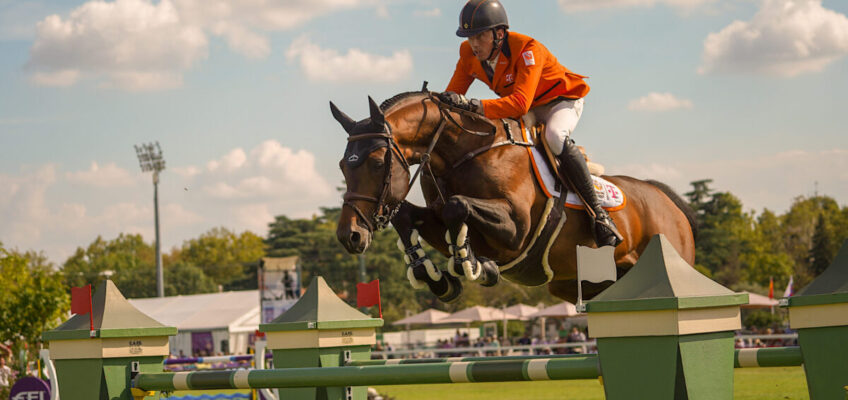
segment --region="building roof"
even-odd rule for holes
[[[185,295],[155,298],[130,299],[129,302],[138,309],[166,325],[175,326],[181,331],[193,331],[227,329],[231,332],[240,331],[253,331],[258,328],[260,314],[259,293],[257,289],[246,291],[235,291],[190,295]]]

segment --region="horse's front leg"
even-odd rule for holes
[[[498,199],[479,199],[458,195],[450,197],[443,209],[442,215],[448,230],[446,237],[451,255],[448,267],[448,272],[455,276],[463,276],[472,281],[478,281],[485,286],[494,286],[499,280],[499,269],[494,261],[474,254],[469,236],[469,226],[477,235],[486,236],[507,246],[515,242],[518,230],[514,221],[511,217],[511,208],[506,200]]]
[[[404,259],[407,266],[407,277],[414,288],[419,289],[426,287],[443,302],[450,302],[456,300],[462,292],[462,283],[455,277],[441,272],[431,261],[423,249],[420,239],[423,238],[430,244],[444,252],[447,245],[442,239],[446,230],[444,225],[433,211],[429,209],[415,206],[408,202],[404,202],[392,220],[392,224],[399,236],[398,247],[404,254]]]

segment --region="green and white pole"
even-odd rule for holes
[[[597,356],[591,355],[581,357],[501,361],[479,361],[351,367],[307,368],[293,368],[265,370],[206,371],[167,373],[143,373],[136,376],[133,386],[146,391],[159,391],[221,389],[298,388],[422,384],[555,380],[596,379],[599,375]]]

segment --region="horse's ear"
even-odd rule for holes
[[[372,98],[369,95],[368,97],[370,109],[370,114],[372,123],[383,125],[385,122],[385,116],[380,108]]]
[[[347,115],[338,109],[338,107],[330,100],[330,106],[331,112],[333,116],[342,126],[349,135],[356,124],[356,121],[355,121]]]

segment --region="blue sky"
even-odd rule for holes
[[[454,68],[461,40],[453,35],[462,0],[307,0],[256,1],[216,0],[18,1],[0,0],[0,217],[0,240],[7,246],[45,251],[53,261],[62,262],[76,247],[88,244],[99,234],[110,239],[120,232],[139,232],[152,241],[152,189],[149,176],[140,172],[132,145],[158,139],[168,164],[160,186],[163,244],[170,248],[217,225],[264,234],[273,215],[309,216],[321,206],[339,205],[337,161],[344,147],[344,133],[328,113],[328,99],[356,119],[367,115],[366,95],[382,100],[398,92],[416,89],[427,79],[432,89],[444,88]],[[659,179],[683,193],[694,179],[713,178],[715,190],[729,190],[741,198],[747,210],[785,210],[797,195],[825,193],[845,205],[848,198],[848,112],[848,3],[840,0],[503,0],[513,30],[537,37],[568,68],[590,77],[591,92],[574,138],[612,173]],[[492,94],[477,82],[469,95],[485,98]]]

